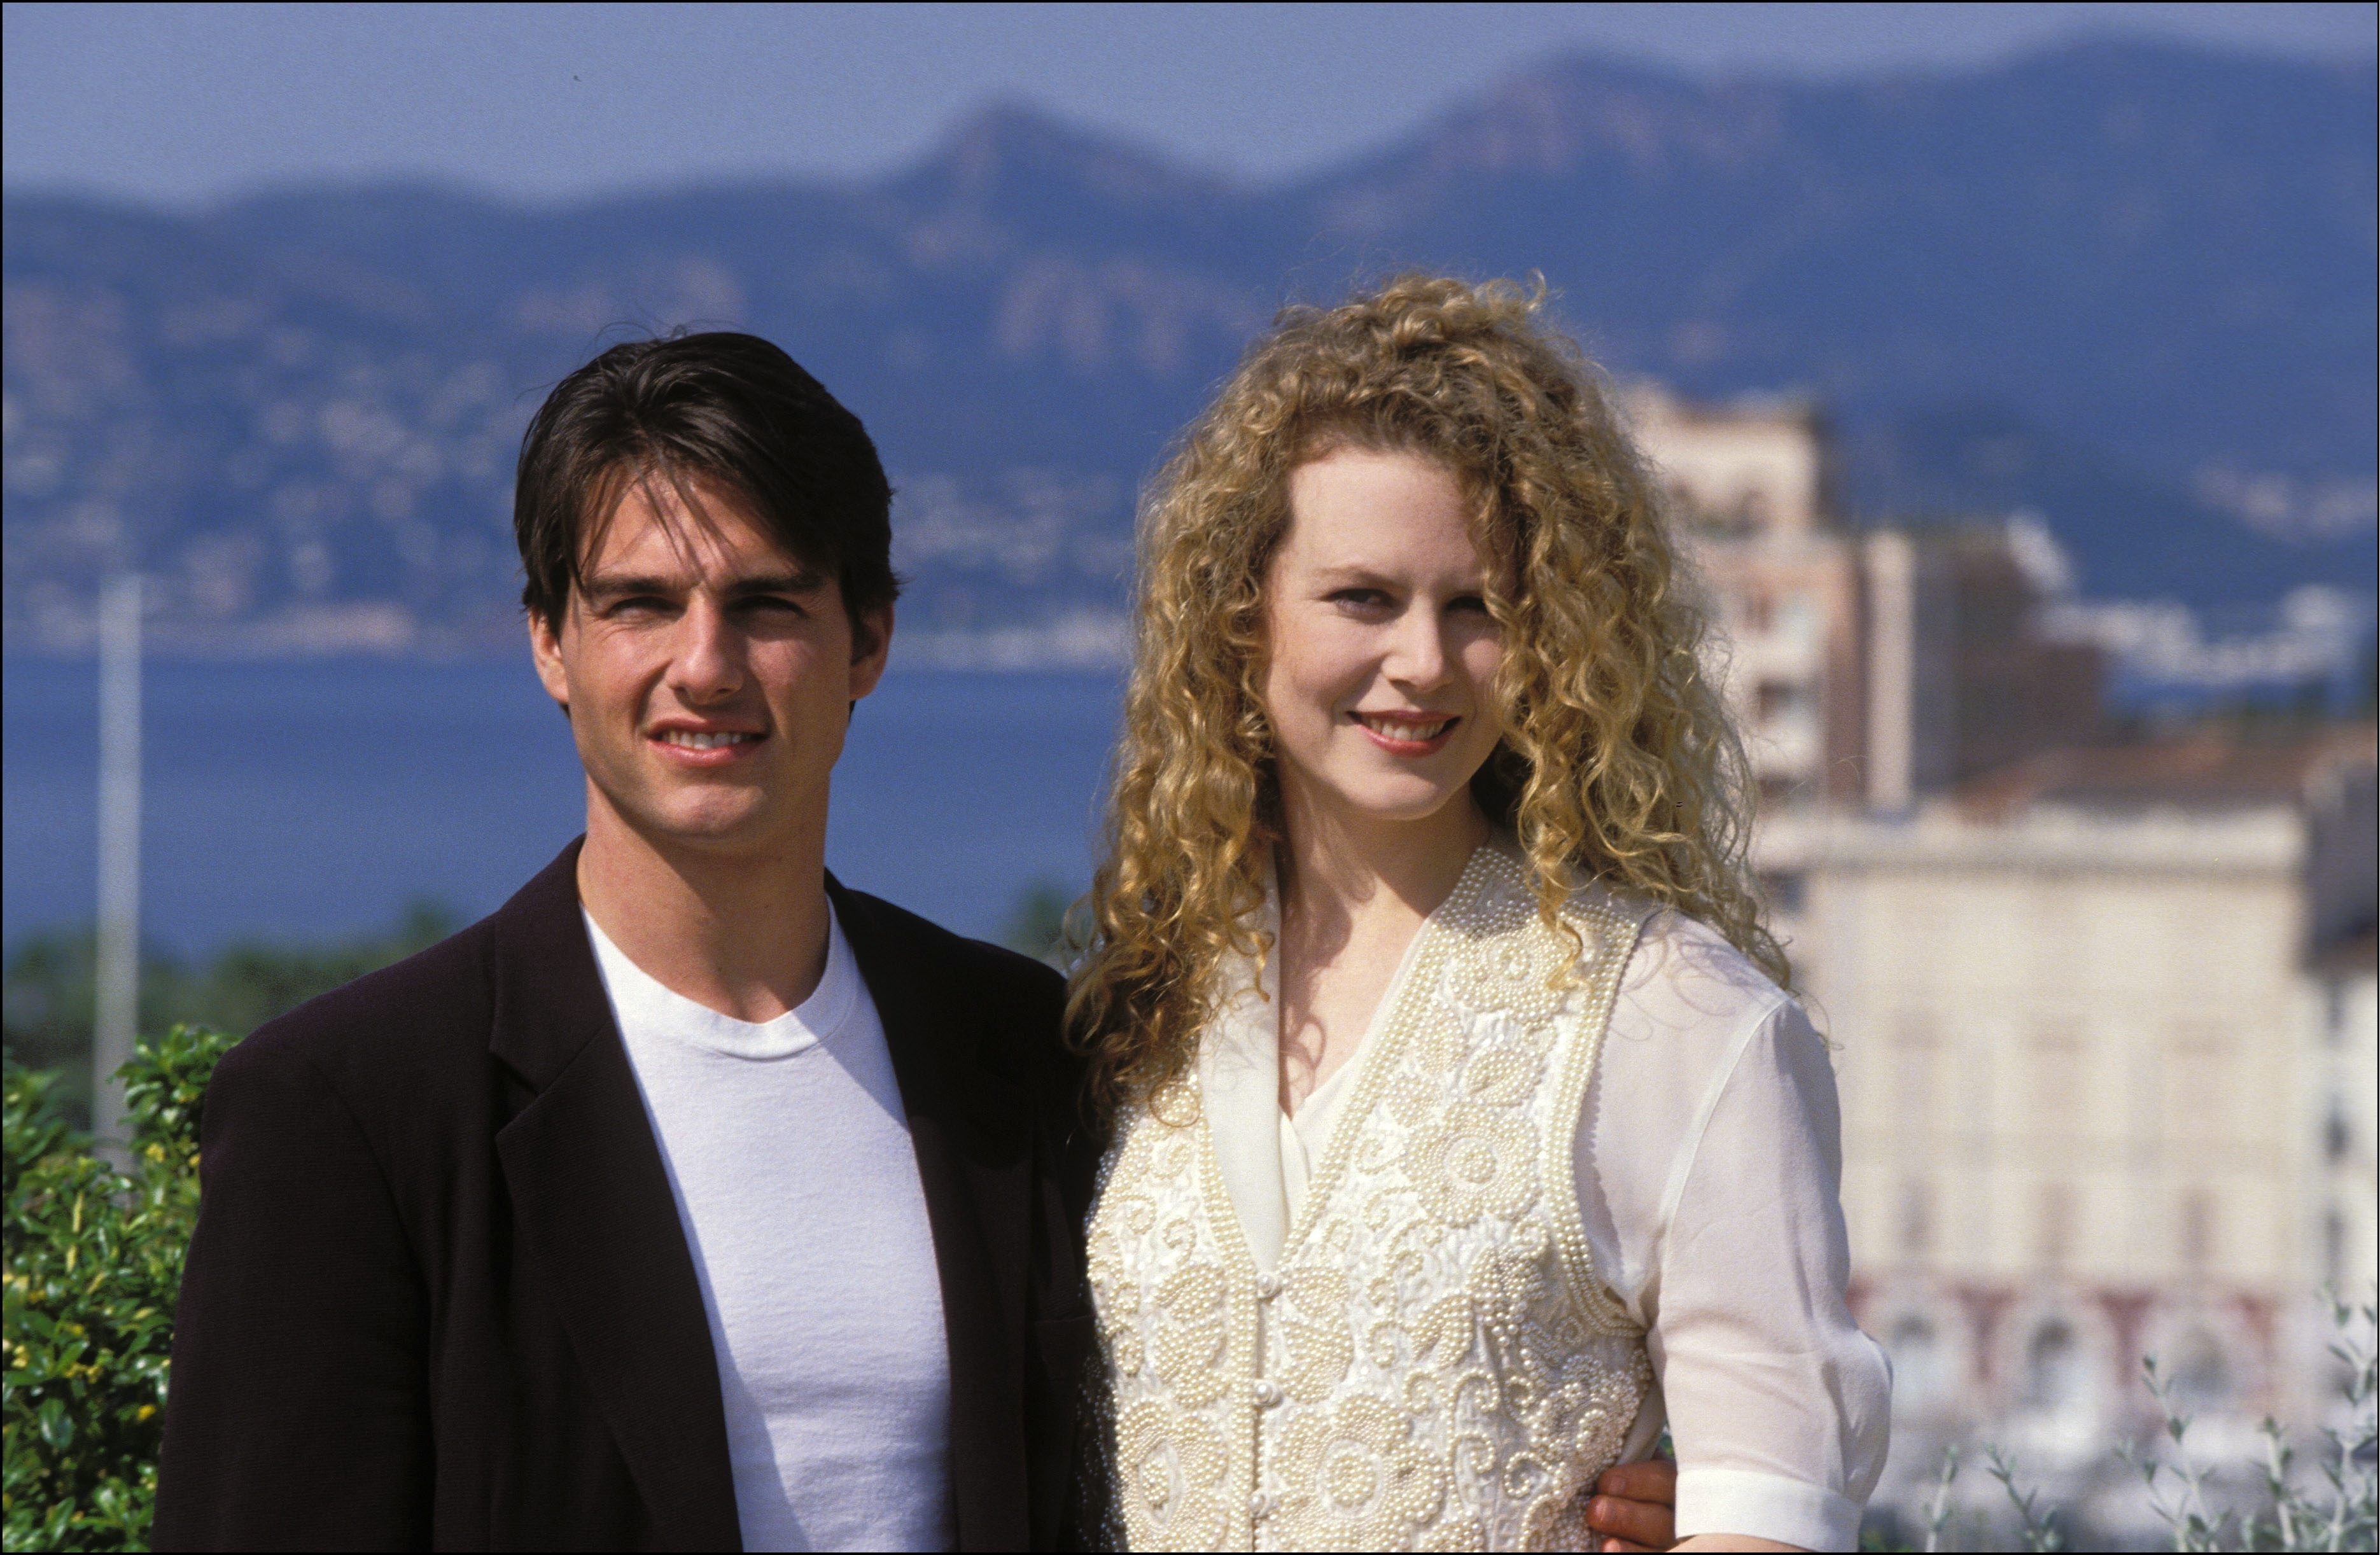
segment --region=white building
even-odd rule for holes
[[[1903,808],[1920,797],[2048,747],[2091,741],[2098,734],[2099,650],[2046,629],[2065,588],[2063,560],[2037,518],[1853,530],[1844,526],[1832,496],[1831,456],[1825,419],[1805,401],[1761,396],[1718,405],[1689,403],[1651,385],[1636,385],[1626,399],[1637,440],[1667,482],[1723,638],[1719,669],[1763,793],[1773,800]]]
[[[2043,754],[1900,816],[1810,808],[1772,816],[1757,839],[1762,873],[1782,883],[1779,925],[1836,1056],[1845,1116],[1844,1203],[1852,1240],[1857,1311],[1896,1357],[1896,1452],[1886,1498],[1929,1467],[1941,1440],[1982,1434],[2052,1465],[2105,1462],[2110,1443],[2152,1423],[2140,1360],[2156,1355],[2215,1451],[2241,1450],[2256,1418],[2320,1419],[2328,1385],[2320,1287],[2370,1295],[2374,1286],[2374,736],[2370,726],[2279,744],[2213,736]]]

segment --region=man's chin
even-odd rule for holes
[[[632,828],[658,850],[678,849],[709,854],[764,852],[788,830],[781,824],[771,824],[772,815],[764,808],[753,803],[734,803],[730,795],[701,796],[705,803],[650,807],[623,812]]]

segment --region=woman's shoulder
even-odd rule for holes
[[[1685,912],[1606,881],[1590,880],[1578,883],[1566,899],[1560,915],[1587,938],[1589,951],[1615,942],[1626,951],[1618,993],[1621,1007],[1649,1007],[1669,1023],[1689,1022],[1700,1030],[1735,1030],[1781,1011],[1800,1012],[1795,998],[1716,929]],[[1538,932],[1535,897],[1525,861],[1515,842],[1499,837],[1502,867],[1488,882],[1480,903],[1490,924],[1504,923],[1524,933]]]
[[[1613,1037],[1654,1041],[1678,1058],[1701,1049],[1713,1063],[1730,1063],[1757,1027],[1779,1021],[1806,1026],[1798,1001],[1755,961],[1710,925],[1676,908],[1591,884],[1573,895],[1581,910],[1601,910],[1640,925],[1623,967],[1611,1018]]]

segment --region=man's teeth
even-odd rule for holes
[[[1415,723],[1373,716],[1360,716],[1366,725],[1385,737],[1398,741],[1425,742],[1434,738],[1450,727],[1454,719],[1450,717],[1425,723]]]
[[[661,737],[664,743],[698,749],[712,749],[759,738],[756,735],[733,732],[699,732],[678,730],[663,731]]]

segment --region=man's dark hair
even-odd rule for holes
[[[617,345],[565,378],[550,394],[525,432],[516,485],[515,527],[525,576],[523,605],[558,631],[596,533],[631,483],[654,481],[689,503],[697,480],[732,492],[791,557],[835,577],[851,621],[893,602],[900,586],[890,561],[890,486],[874,446],[859,419],[777,346],[747,333],[711,332]]]

